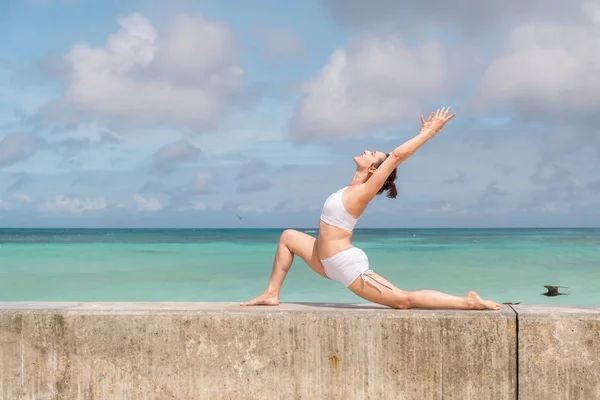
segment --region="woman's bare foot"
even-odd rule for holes
[[[247,302],[240,303],[241,306],[253,306],[258,305],[271,306],[275,306],[279,305],[279,301],[278,294],[273,294],[266,292]]]
[[[474,309],[480,310],[485,309],[499,310],[503,307],[501,305],[495,302],[488,300],[483,300],[475,291],[470,291],[465,298],[471,306],[473,310]]]

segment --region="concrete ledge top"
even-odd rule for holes
[[[259,314],[298,313],[349,313],[387,315],[395,317],[405,316],[412,318],[442,317],[449,318],[486,318],[502,316],[507,317],[515,316],[515,311],[522,317],[582,318],[600,319],[600,307],[588,306],[516,305],[503,305],[502,311],[428,310],[423,309],[401,310],[396,310],[374,304],[330,303],[282,303],[276,307],[263,306],[241,307],[238,303],[222,302],[71,302],[0,302],[0,312],[48,312],[58,310],[86,314],[117,314],[140,313],[147,314],[158,313],[238,313]]]
[[[463,310],[427,310],[423,309],[397,310],[374,304],[328,303],[283,303],[275,307],[263,306],[241,307],[239,303],[221,302],[208,303],[198,302],[0,302],[0,313],[11,312],[51,312],[57,310],[82,314],[132,314],[196,313],[265,314],[300,313],[321,314],[326,313],[349,314],[374,314],[381,316],[417,318],[483,318],[514,317],[515,313],[509,306],[504,305],[502,310],[498,311],[486,310],[481,311]]]
[[[600,319],[600,307],[590,306],[562,306],[540,305],[512,305],[513,309],[518,313],[519,317],[536,317],[559,318],[575,318]]]

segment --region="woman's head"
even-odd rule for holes
[[[368,180],[381,164],[382,165],[389,155],[382,152],[379,152],[366,150],[361,156],[354,157],[354,160],[357,166],[357,170],[367,172],[367,178]],[[396,198],[397,194],[397,189],[394,182],[397,177],[397,169],[394,169],[377,193],[377,196],[387,190],[386,196],[389,198]]]

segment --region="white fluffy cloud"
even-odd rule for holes
[[[56,195],[54,199],[47,201],[38,207],[38,211],[44,212],[80,214],[86,211],[101,210],[105,209],[107,206],[107,202],[104,197],[86,198],[75,196]]]
[[[305,95],[296,106],[291,125],[293,135],[297,138],[331,138],[363,134],[375,129],[386,127],[408,118],[417,120],[425,101],[433,97],[443,89],[444,81],[444,54],[441,46],[433,42],[423,43],[416,47],[409,47],[397,36],[381,37],[369,36],[360,38],[350,43],[348,47],[335,50],[324,68],[304,86]]]
[[[479,90],[479,99],[487,105],[500,104],[510,100],[521,111],[526,113],[532,110],[544,110],[563,113],[596,110],[600,104],[600,80],[598,76],[598,67],[600,63],[600,8],[592,2],[583,2],[582,8],[584,18],[576,23],[564,23],[532,21],[512,29],[506,47],[501,55],[489,66],[484,75]]]
[[[97,119],[137,126],[162,125],[173,125],[201,131],[214,127],[224,114],[228,99],[242,87],[244,72],[237,62],[235,39],[232,31],[226,24],[201,17],[176,16],[167,34],[161,34],[145,16],[135,13],[118,19],[121,30],[110,36],[104,46],[95,48],[83,43],[75,45],[64,58],[69,71],[65,80],[65,90],[62,98],[45,109],[44,116]]]
[[[154,197],[144,197],[137,193],[136,192],[133,196],[134,201],[136,202],[138,211],[152,212],[161,211],[164,207],[159,200]]]

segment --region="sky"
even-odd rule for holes
[[[600,227],[600,41],[600,0],[507,0],[503,2],[360,0],[251,1],[213,0],[5,0],[0,5],[0,227],[90,227],[257,228],[316,227],[325,198],[351,181],[355,168],[352,158],[366,150],[389,152],[418,133],[421,114],[449,105],[458,115],[440,132],[398,168],[398,199],[377,196],[360,219],[359,228],[476,227]]]

